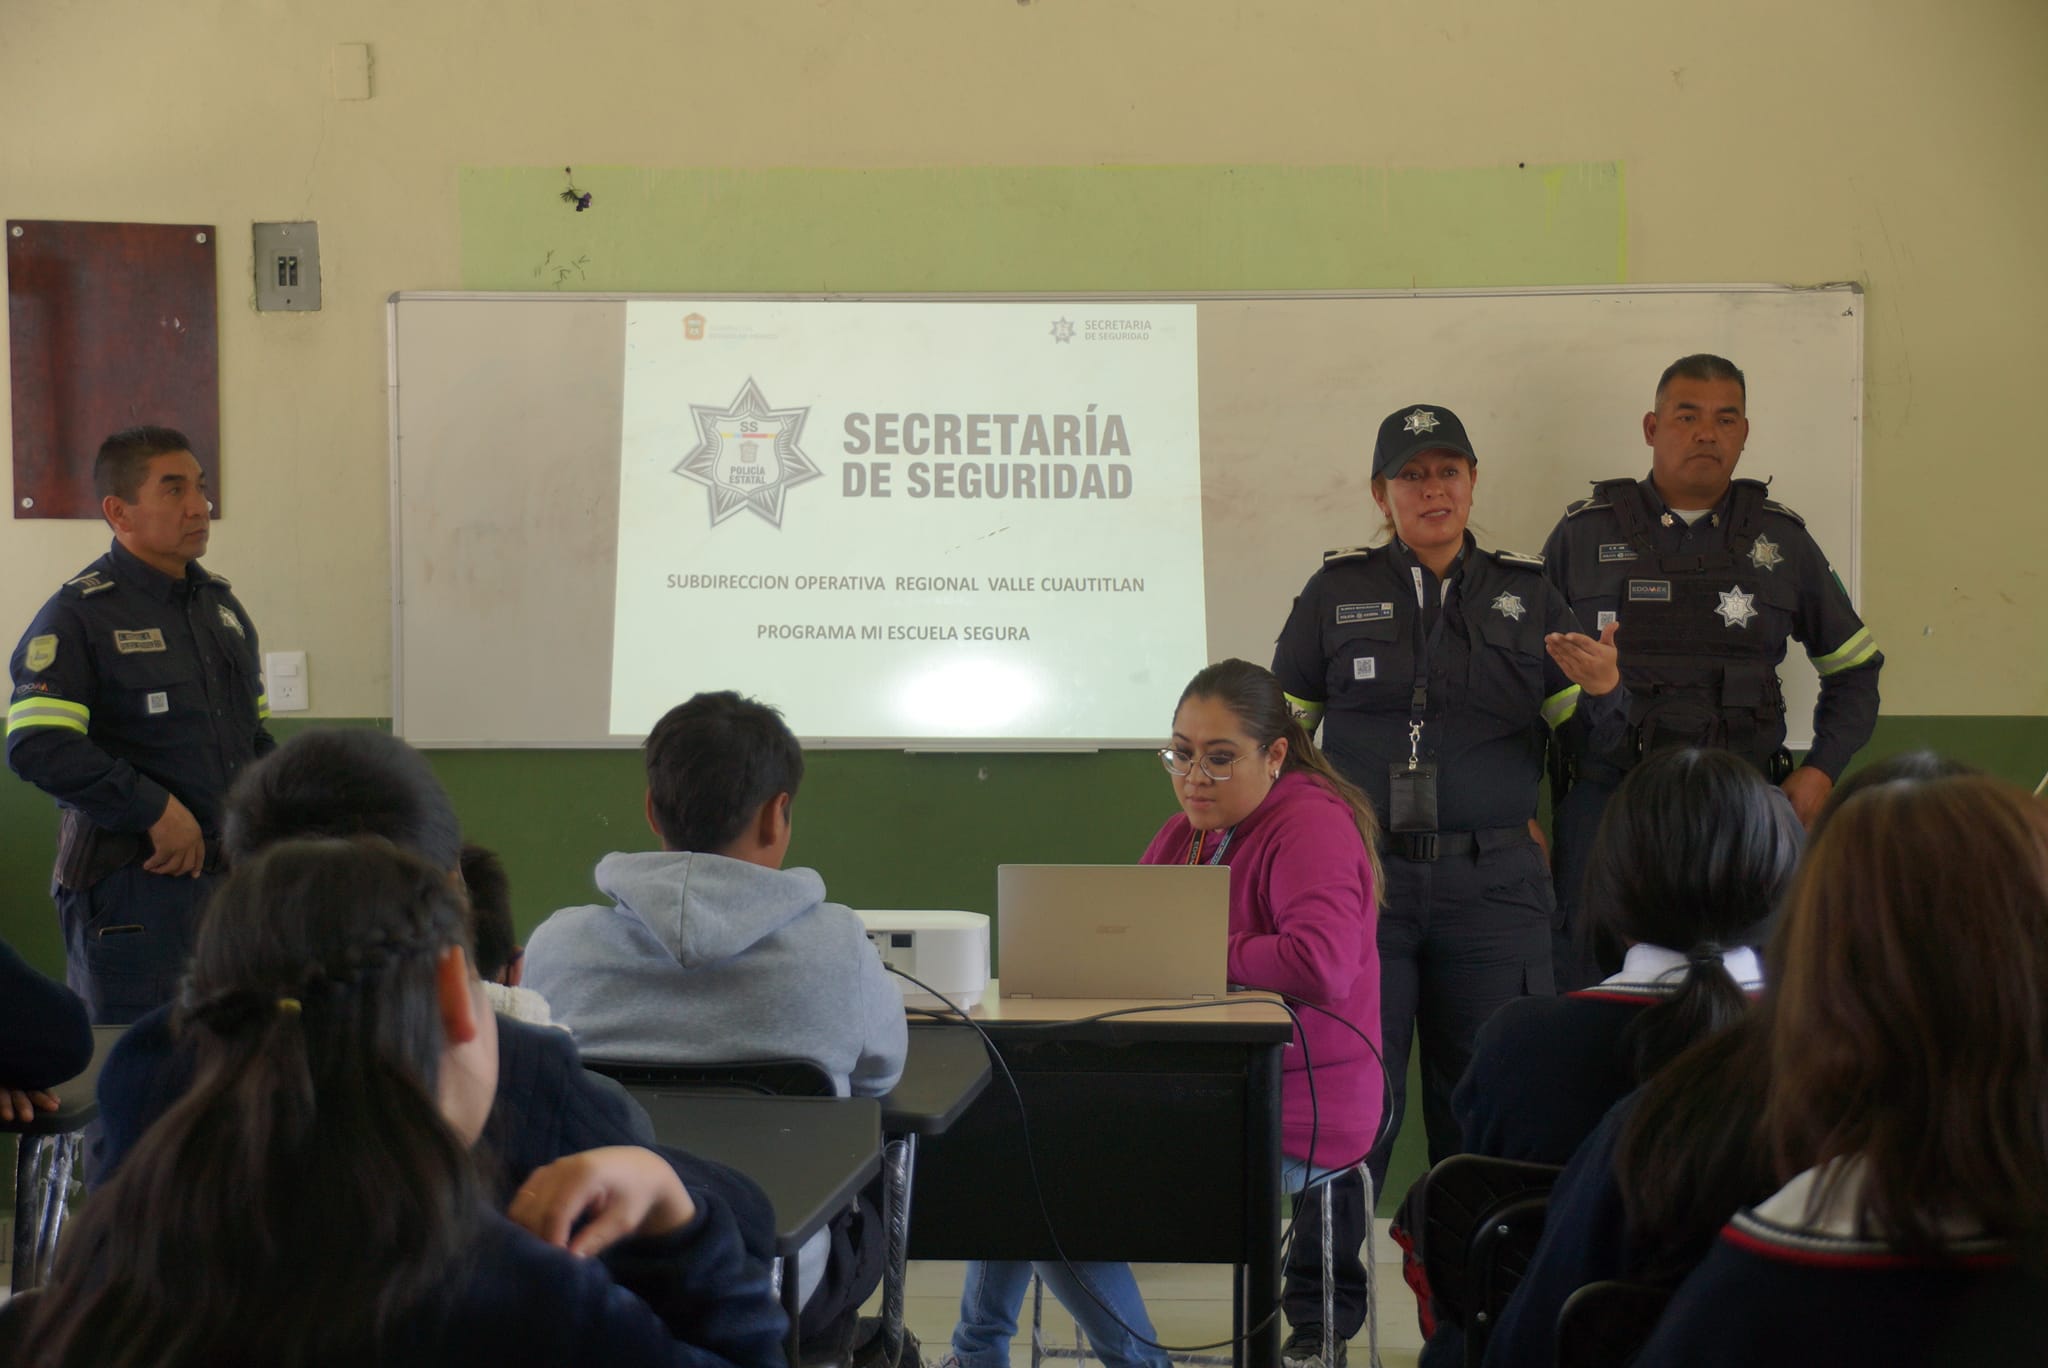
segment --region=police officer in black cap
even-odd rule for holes
[[[61,818],[54,894],[66,935],[68,979],[100,1024],[127,1024],[172,997],[190,949],[196,918],[218,864],[220,824],[226,789],[244,766],[272,749],[254,626],[223,580],[196,563],[207,547],[211,512],[203,474],[185,436],[167,427],[137,427],[109,436],[94,461],[95,488],[115,536],[110,551],[68,582],[42,607],[13,653],[6,750],[10,768],[58,800]]]
[[[1554,782],[1554,847],[1558,897],[1565,916],[1557,950],[1563,987],[1578,987],[1601,976],[1596,950],[1572,938],[1587,856],[1606,802],[1625,772],[1648,751],[1675,744],[1724,748],[1750,760],[1782,787],[1802,821],[1811,826],[1843,768],[1875,728],[1882,655],[1798,514],[1766,497],[1765,483],[1733,476],[1749,432],[1744,374],[1723,357],[1699,353],[1679,359],[1664,371],[1642,431],[1654,454],[1651,476],[1598,481],[1591,497],[1570,505],[1545,545],[1546,574],[1582,619],[1600,626],[1620,622],[1620,664],[1632,697],[1629,725],[1616,746],[1583,736],[1561,738]],[[1791,638],[1803,643],[1820,677],[1813,746],[1796,768],[1786,747],[1785,704],[1776,670]]]
[[[1382,1178],[1402,1116],[1410,1035],[1420,1025],[1426,1124],[1432,1163],[1460,1148],[1450,1102],[1480,1024],[1511,997],[1551,993],[1551,877],[1532,828],[1550,734],[1588,735],[1597,746],[1618,744],[1628,711],[1611,629],[1599,641],[1587,636],[1534,557],[1480,549],[1466,529],[1479,465],[1462,422],[1441,405],[1415,404],[1393,413],[1379,426],[1371,489],[1393,537],[1384,545],[1331,551],[1298,597],[1277,643],[1273,669],[1309,729],[1321,722],[1323,750],[1372,799],[1384,830],[1386,879],[1379,916],[1384,1060],[1393,1094],[1393,1114],[1369,1162],[1376,1185]]]

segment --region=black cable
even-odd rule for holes
[[[1114,1323],[1139,1343],[1173,1354],[1234,1347],[1265,1331],[1283,1311],[1280,1302],[1241,1336],[1197,1345],[1167,1345],[1141,1334],[1124,1322],[1079,1274],[1062,1247],[1053,1224],[1030,1139],[1028,1114],[1020,1088],[1004,1058],[982,1026],[944,994],[894,965],[884,966],[944,1004],[951,1015],[975,1030],[993,1062],[1001,1069],[1018,1108],[1020,1137],[1039,1214],[1059,1262],[1075,1275],[1076,1283]],[[1083,1017],[1041,1022],[1006,1022],[1006,1030],[1057,1030],[1129,1016],[1212,1009],[1227,1002],[1201,1001],[1116,1009]],[[1311,1107],[1310,1141],[1304,1162],[1304,1187],[1294,1197],[1306,1195],[1308,1175],[1314,1171],[1313,1157],[1319,1124],[1314,1075],[1300,1018],[1290,1001],[1277,994],[1268,1000],[1286,1012],[1294,1028],[1295,1043],[1301,1048]],[[1380,1051],[1356,1025],[1322,1008],[1304,1003],[1351,1028],[1381,1062],[1383,1093],[1391,1096]],[[1298,1200],[1280,1242],[1280,1267],[1284,1270],[1290,1253],[1301,1206]],[[911,1012],[945,1021],[945,1014],[911,1007]],[[1363,1156],[1349,1165],[1327,1169],[1332,1175],[1363,1163]],[[1388,1113],[1384,1110],[1379,1134],[1384,1134]]]

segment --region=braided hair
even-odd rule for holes
[[[263,1363],[302,1365],[372,1362],[397,1320],[428,1305],[464,1255],[484,1200],[466,1145],[443,1117],[436,1096],[445,1041],[437,985],[443,958],[451,948],[467,952],[466,909],[444,874],[381,839],[284,841],[240,863],[210,901],[176,1019],[197,1057],[195,1086],[151,1128],[70,1230],[21,1361],[51,1368]]]

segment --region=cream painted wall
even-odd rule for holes
[[[1288,5],[1184,0],[826,0],[344,3],[340,0],[0,0],[0,215],[211,222],[222,234],[222,434],[234,512],[217,529],[210,562],[235,579],[271,646],[311,652],[316,714],[360,717],[389,711],[383,299],[393,289],[456,288],[462,280],[458,179],[462,167],[551,165],[910,168],[1203,164],[1452,168],[1619,161],[1627,186],[1627,277],[1633,281],[1862,280],[1869,289],[1864,608],[1887,653],[1886,713],[2048,713],[2039,517],[2048,489],[2033,403],[2048,369],[2048,334],[2033,317],[2048,295],[2048,6],[2036,1],[1731,0],[1715,8],[1669,0],[1310,0]],[[326,308],[314,315],[256,315],[250,305],[248,223],[303,216],[320,222]],[[10,639],[45,593],[104,544],[96,527],[0,522],[0,632]],[[330,49],[346,41],[373,45],[373,99],[332,99]],[[1641,449],[1617,433],[1617,468],[1634,467]]]

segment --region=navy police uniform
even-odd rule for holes
[[[67,943],[68,978],[98,1023],[126,1024],[171,997],[189,952],[197,911],[214,879],[226,792],[239,771],[272,748],[255,628],[224,579],[193,563],[177,581],[141,561],[116,542],[111,549],[47,601],[12,654],[6,754],[10,768],[58,800],[62,819],[54,892]],[[161,817],[172,794],[190,810],[208,842],[206,871],[200,878],[154,875],[141,867],[153,852],[147,829]]]
[[[1762,482],[1737,478],[1718,506],[1691,520],[1667,507],[1650,479],[1596,482],[1592,497],[1571,505],[1545,545],[1546,574],[1582,620],[1598,628],[1618,619],[1620,667],[1633,699],[1627,727],[1616,745],[1566,743],[1560,747],[1554,846],[1559,901],[1565,913],[1558,949],[1565,987],[1581,986],[1600,977],[1586,947],[1569,942],[1590,848],[1607,798],[1643,753],[1672,744],[1730,749],[1778,781],[1791,771],[1778,670],[1791,638],[1803,643],[1821,679],[1812,746],[1804,762],[1835,779],[1875,728],[1882,656],[1821,551],[1796,513],[1768,499]]]
[[[1432,1163],[1458,1151],[1460,1133],[1450,1105],[1480,1025],[1505,1002],[1525,994],[1550,994],[1553,894],[1545,857],[1530,835],[1550,732],[1581,737],[1602,748],[1618,743],[1626,718],[1626,690],[1585,698],[1545,651],[1545,634],[1582,630],[1533,557],[1477,549],[1468,533],[1464,549],[1441,582],[1400,543],[1331,552],[1297,598],[1276,646],[1274,671],[1297,710],[1321,717],[1323,751],[1374,803],[1384,833],[1386,882],[1379,909],[1384,1059],[1393,1098],[1392,1117],[1369,1162],[1376,1184],[1382,1180],[1404,1109],[1407,1057],[1416,1023],[1422,1034],[1423,1108]],[[1389,799],[1411,757],[1436,766],[1435,830],[1406,832]],[[1410,748],[1417,696],[1423,697],[1422,729]]]

